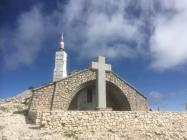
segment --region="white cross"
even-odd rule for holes
[[[98,108],[106,108],[106,80],[105,71],[111,71],[111,65],[109,64],[105,64],[105,57],[99,56],[96,60],[96,62],[92,62],[91,67],[92,69],[96,69],[97,71],[97,90],[98,104]]]

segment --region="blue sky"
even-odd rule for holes
[[[17,0],[16,2],[11,0],[1,0],[0,5],[0,62],[0,98],[5,98],[16,95],[31,86],[36,87],[52,80],[52,76],[54,65],[54,58],[55,52],[59,46],[62,30],[64,34],[65,49],[68,54],[68,73],[76,70],[80,70],[88,67],[92,59],[99,55],[106,55],[107,62],[111,64],[113,71],[141,91],[148,99],[150,107],[170,111],[184,111],[187,100],[187,33],[187,2],[182,0],[122,0],[117,1],[113,0],[95,0],[91,1],[81,0],[66,0],[62,1],[58,0],[53,1],[49,0],[42,1],[36,0]]]

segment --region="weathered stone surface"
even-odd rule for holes
[[[37,125],[31,124],[29,120],[22,114],[19,113],[25,113],[25,107],[21,108],[17,108],[18,103],[11,101],[13,102],[5,102],[0,103],[0,106],[6,106],[8,110],[12,110],[12,107],[19,112],[13,113],[12,111],[8,112],[2,108],[0,108],[0,139],[15,140],[76,140],[141,140],[187,140],[187,112],[180,113],[174,112],[159,112],[131,111],[53,111],[33,112],[33,116],[35,116]]]
[[[47,84],[39,88],[33,90],[33,95],[31,105],[29,111],[30,112],[44,110],[68,110],[69,107],[72,100],[79,90],[85,87],[88,82],[96,80],[96,71],[88,69],[71,75],[64,79],[59,81]],[[148,109],[147,105],[147,101],[145,97],[138,91],[133,87],[126,82],[121,79],[115,74],[112,72],[107,72],[106,75],[106,81],[113,84],[114,85],[119,88],[126,97],[128,102],[130,106],[130,110],[134,111],[137,110],[146,110]],[[31,114],[33,113],[28,113]]]
[[[57,132],[62,133],[71,132],[75,134],[80,138],[81,136],[86,139],[91,135],[92,139],[99,137],[101,139],[113,139],[117,138],[122,139],[134,139],[132,138],[139,139],[164,139],[162,140],[169,139],[182,140],[187,138],[187,113],[167,112],[147,112],[143,111],[135,112],[123,111],[125,112],[117,111],[59,111],[51,112],[43,112],[41,117],[40,124],[42,126],[46,129]]]

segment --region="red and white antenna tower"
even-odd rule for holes
[[[64,44],[63,35],[63,31],[61,37],[60,48],[63,49],[64,49]]]

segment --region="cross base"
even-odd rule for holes
[[[103,108],[97,107],[96,110],[99,111],[112,111],[112,108]]]

